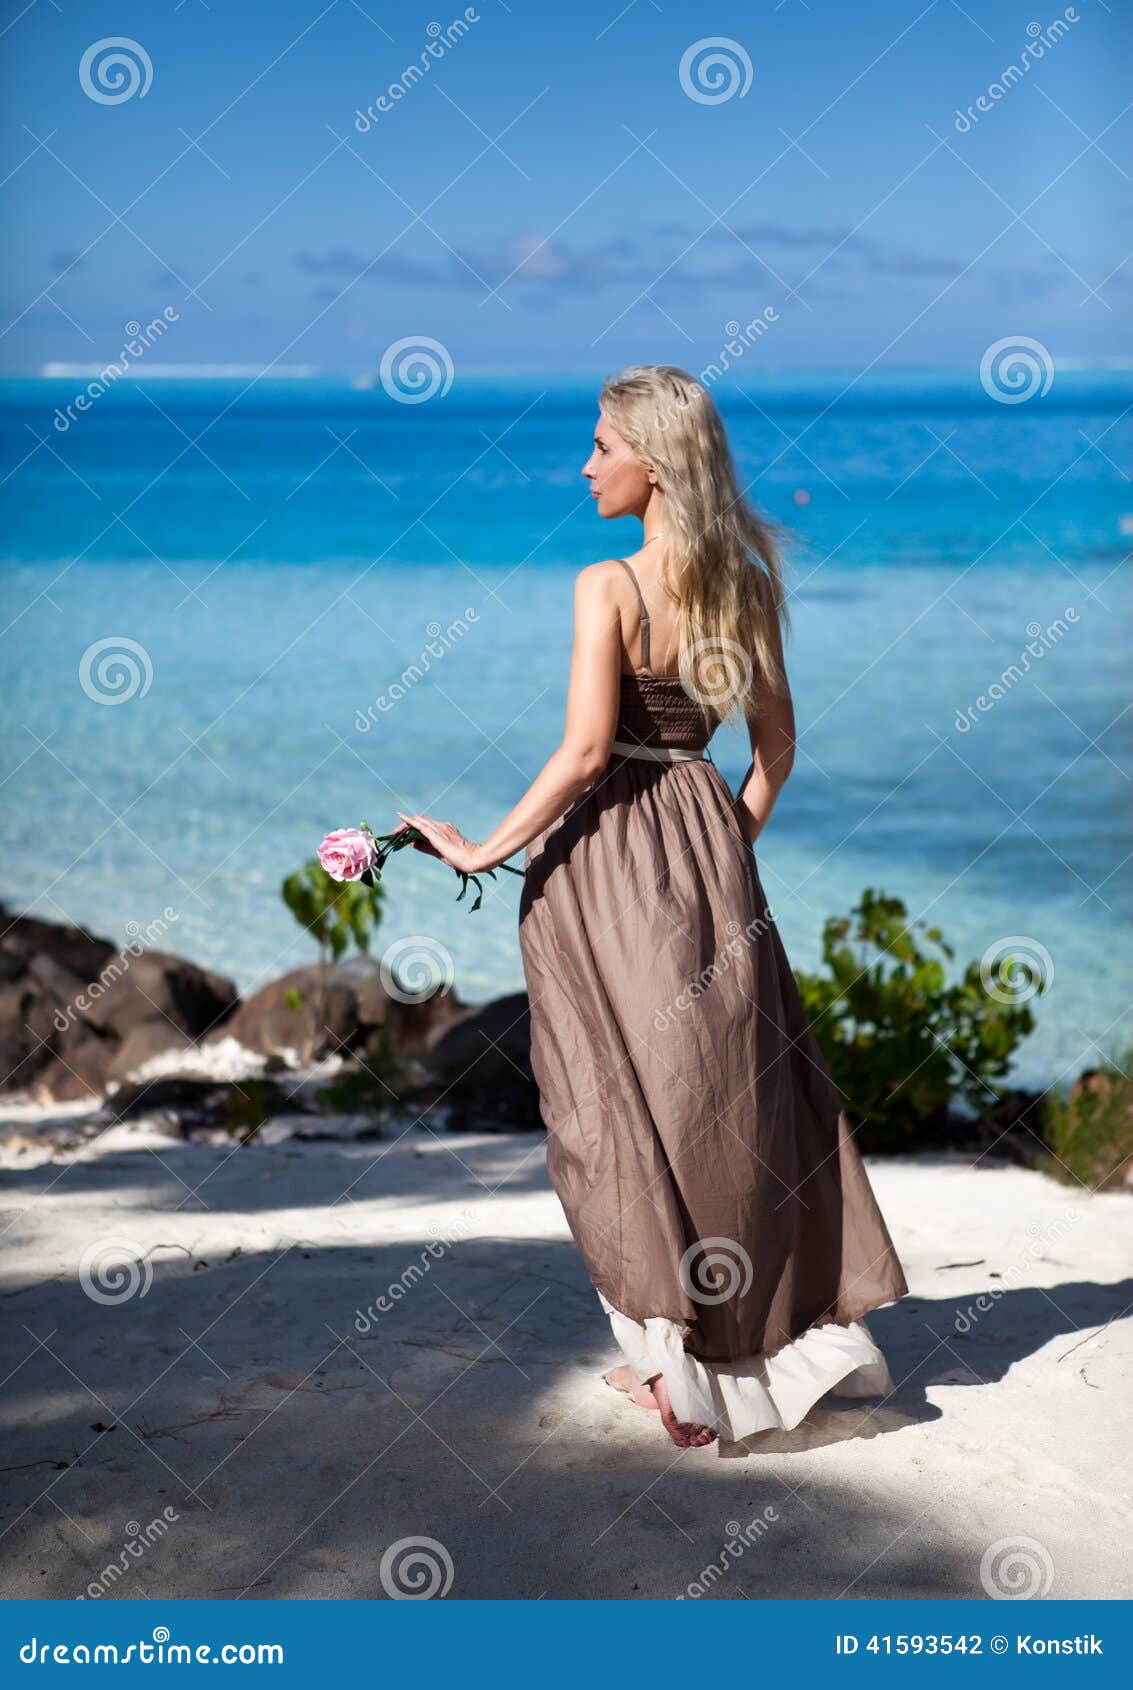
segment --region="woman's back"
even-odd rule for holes
[[[624,572],[624,587],[616,592],[621,622],[623,673],[645,673],[679,680],[678,606],[663,588],[658,558],[650,558],[648,546],[641,551],[633,562],[626,558],[617,558],[614,563]]]
[[[702,753],[715,727],[699,701],[687,691],[678,670],[677,618],[670,599],[657,614],[651,607],[662,593],[658,570],[648,585],[651,594],[647,600],[639,574],[626,558],[614,560],[624,573],[625,590],[617,593],[622,637],[622,665],[618,719],[612,756],[619,756],[619,747],[638,746]],[[671,665],[665,660],[671,652]]]

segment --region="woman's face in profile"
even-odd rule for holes
[[[594,448],[582,471],[583,476],[587,479],[600,516],[611,519],[629,515],[642,516],[649,501],[653,485],[648,469],[637,460],[628,444],[614,429],[604,415],[600,412],[594,435]]]

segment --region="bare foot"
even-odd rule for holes
[[[717,1439],[717,1433],[709,1427],[687,1422],[680,1422],[675,1415],[662,1376],[658,1375],[649,1382],[664,1425],[675,1445],[680,1448],[704,1447]]]
[[[606,1383],[621,1392],[628,1395],[636,1405],[645,1410],[657,1411],[659,1406],[656,1398],[651,1390],[641,1383],[627,1364],[613,1369],[603,1376]]]

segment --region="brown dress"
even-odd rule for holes
[[[705,752],[711,728],[678,677],[650,675],[648,618],[640,588],[642,671],[623,676],[615,749],[592,789],[528,847],[519,937],[531,1004],[532,1058],[547,1130],[549,1174],[595,1286],[636,1372],[666,1351],[665,1376],[679,1418],[696,1418],[711,1397],[716,1424],[733,1435],[802,1418],[799,1370],[816,1386],[810,1401],[854,1373],[850,1388],[885,1389],[889,1376],[859,1317],[905,1294],[906,1281],[801,1001],[726,783]],[[736,1378],[767,1396],[769,1359],[780,1353],[789,1401],[750,1412],[735,1409]],[[674,1395],[673,1356],[687,1361],[688,1390]]]

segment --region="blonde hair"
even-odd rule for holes
[[[677,633],[681,675],[687,688],[717,720],[786,688],[778,637],[788,624],[779,541],[782,534],[742,494],[722,420],[707,387],[679,367],[636,366],[605,382],[600,395],[600,409],[645,466],[655,474],[666,503],[661,583],[678,608]]]

